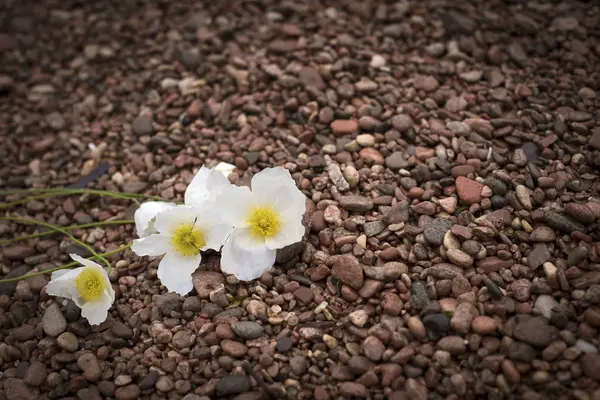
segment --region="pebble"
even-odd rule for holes
[[[373,147],[375,144],[375,139],[373,135],[369,134],[361,134],[356,137],[357,142],[360,146],[365,147]]]
[[[565,207],[565,212],[568,216],[573,218],[582,223],[586,224],[590,224],[595,221],[597,216],[591,207],[586,204],[572,203],[568,203]],[[588,203],[591,205],[592,203]]]
[[[597,353],[598,351],[597,347],[590,343],[579,338],[576,342],[575,346],[584,353]]]
[[[247,346],[242,343],[232,340],[226,339],[221,342],[221,347],[223,350],[223,352],[233,357],[240,358],[246,354],[248,350]]]
[[[175,385],[175,383],[171,377],[167,375],[164,375],[159,377],[155,385],[156,389],[160,392],[166,393],[169,392],[174,389]]]
[[[29,366],[25,374],[24,381],[27,385],[36,387],[42,385],[46,380],[48,373],[45,365],[37,361],[33,361]]]
[[[415,88],[423,90],[426,92],[433,92],[440,86],[436,78],[430,75],[420,75],[415,78],[414,83]]]
[[[339,386],[339,395],[348,398],[369,398],[369,392],[365,385],[357,382],[342,382]]]
[[[588,377],[600,383],[600,353],[585,353],[581,359],[581,366],[584,374]]]
[[[1,251],[4,258],[11,261],[19,261],[23,260],[28,257],[32,256],[36,254],[36,250],[32,247],[24,244],[14,244],[9,246],[3,247]]]
[[[414,308],[418,310],[422,310],[430,301],[425,284],[425,283],[421,281],[413,282],[411,289],[411,301]]]
[[[352,324],[360,328],[362,328],[367,322],[369,318],[367,313],[364,310],[360,309],[352,312],[348,315],[348,317]]]
[[[95,354],[91,353],[84,353],[78,358],[77,363],[83,372],[84,377],[89,381],[93,382],[97,381],[101,378],[102,374],[102,369],[98,360]]]
[[[445,335],[450,329],[450,319],[448,315],[444,313],[436,313],[432,314],[429,314],[424,317],[422,322],[425,327],[427,336],[431,340],[439,340],[439,338]]]
[[[465,334],[469,332],[474,318],[478,316],[477,309],[472,304],[467,302],[463,302],[458,305],[450,321],[450,325],[456,332],[460,333]]]
[[[459,199],[463,201],[468,204],[473,204],[480,203],[482,199],[482,192],[484,185],[478,182],[463,176],[456,177],[456,184],[457,192]]]
[[[135,400],[140,398],[141,391],[139,387],[135,384],[131,384],[126,386],[122,387],[116,389],[115,394],[115,398],[118,400]]]
[[[230,396],[236,394],[248,392],[251,388],[251,383],[250,379],[246,376],[234,375],[227,375],[220,378],[217,382],[215,388],[217,395],[222,396]]]
[[[437,343],[437,348],[441,350],[446,351],[452,355],[456,355],[465,354],[466,350],[465,340],[459,336],[447,336],[440,339]]]
[[[551,320],[552,312],[553,308],[559,304],[552,296],[543,294],[538,296],[535,302],[534,309],[540,312],[542,316],[544,316],[547,320]]]
[[[407,322],[407,325],[411,333],[419,340],[425,339],[427,335],[427,330],[423,322],[419,317],[415,316],[410,316]]]
[[[459,75],[460,78],[465,81],[469,83],[473,83],[477,82],[482,78],[483,74],[483,72],[479,70],[473,70],[465,72],[464,72]]]
[[[2,393],[6,399],[17,400],[29,400],[38,399],[39,397],[34,388],[29,388],[23,380],[12,377],[3,378],[3,391]]]
[[[394,281],[399,278],[403,274],[408,273],[408,268],[406,264],[400,262],[392,261],[386,263],[382,266],[376,267],[365,266],[364,271],[366,276],[369,278],[381,281]]]
[[[362,349],[366,357],[370,360],[374,362],[380,361],[386,348],[384,344],[375,336],[369,336],[362,342]]]
[[[552,211],[544,211],[544,220],[546,224],[555,229],[557,229],[567,233],[571,233],[577,231],[584,232],[586,231],[585,226],[578,222],[574,221],[567,217],[563,215],[556,213]]]
[[[523,185],[517,185],[515,189],[515,193],[517,197],[517,198],[523,207],[527,210],[532,210],[533,207],[531,199],[531,195],[528,188]]]
[[[448,249],[446,254],[449,260],[454,264],[463,268],[469,268],[473,266],[474,260],[470,255],[460,250],[456,249]]]
[[[541,317],[532,317],[528,316],[525,318],[520,318],[514,328],[514,337],[536,347],[545,347],[558,338],[558,329],[555,327],[548,324],[545,318]]]
[[[357,186],[359,182],[359,174],[358,172],[354,167],[349,165],[344,168],[343,175],[345,180],[347,181],[351,188],[353,188]]]
[[[42,327],[47,336],[53,337],[57,337],[67,329],[67,321],[60,308],[58,304],[52,302],[45,311],[42,320]]]
[[[264,328],[256,322],[252,321],[235,321],[231,326],[232,330],[234,331],[237,336],[245,340],[250,340],[255,339],[263,335]]]
[[[498,325],[495,319],[491,317],[485,316],[478,316],[473,319],[471,327],[473,332],[483,336],[487,335],[491,335],[495,334]]]
[[[343,192],[350,189],[350,184],[345,178],[339,166],[335,163],[331,162],[327,168],[329,176],[331,180],[338,189]]]
[[[276,348],[279,353],[284,353],[292,348],[293,344],[293,343],[292,339],[288,336],[283,336],[279,338],[278,338],[276,342]]]
[[[529,236],[529,239],[533,242],[552,242],[556,239],[556,235],[554,231],[550,227],[542,225],[534,229]]]
[[[341,207],[346,210],[351,212],[362,213],[372,210],[374,206],[372,199],[367,197],[355,195],[350,195],[346,196],[340,196],[339,200]]]
[[[364,280],[363,270],[357,259],[351,255],[343,255],[337,258],[331,270],[331,275],[339,280],[343,283],[357,290],[362,287]]]
[[[550,259],[551,255],[546,244],[544,243],[536,243],[532,251],[528,254],[527,259],[530,269],[534,270]]]
[[[387,167],[393,170],[399,170],[408,167],[409,164],[403,152],[396,151],[398,152],[393,152],[390,156],[386,157],[384,161]]]
[[[193,280],[193,285],[196,291],[198,296],[202,299],[207,299],[210,297],[210,293],[225,283],[225,277],[219,272],[204,270],[200,270],[195,272],[192,276]]]
[[[58,336],[57,341],[58,346],[64,350],[70,352],[75,352],[79,348],[79,344],[78,339],[73,333],[69,332],[64,332]]]
[[[384,214],[382,220],[386,223],[390,225],[395,224],[404,223],[408,222],[409,218],[409,206],[407,201],[401,201],[396,204],[388,209]]]
[[[329,124],[334,134],[339,136],[356,133],[359,129],[359,125],[357,121],[353,120],[336,120]]]
[[[153,134],[154,130],[152,118],[147,115],[140,115],[134,119],[131,126],[133,134],[141,136]]]
[[[295,375],[300,376],[304,375],[308,367],[308,363],[306,358],[304,356],[299,355],[292,357],[289,361],[290,369]]]
[[[444,238],[446,234],[454,224],[451,220],[441,218],[437,218],[426,225],[424,230],[423,235],[426,241],[433,246],[439,246],[443,244]]]

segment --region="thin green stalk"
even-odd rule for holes
[[[67,236],[74,242],[85,248],[107,265],[108,272],[110,272],[111,266],[110,262],[96,252],[92,247],[81,241],[76,238],[64,229],[51,224],[45,222],[22,218],[16,217],[0,217],[0,220],[5,220],[20,223],[33,224],[45,227],[61,233]]]
[[[30,194],[41,193],[26,198],[7,203],[0,204],[0,210],[5,209],[26,203],[32,201],[51,197],[81,194],[86,194],[103,196],[128,200],[132,200],[138,204],[140,202],[136,199],[149,199],[157,201],[165,201],[157,196],[142,194],[128,194],[104,190],[90,189],[76,189],[54,188],[48,188],[46,189],[22,189],[0,190],[0,195],[23,194]]]
[[[50,273],[56,271],[68,268],[75,266],[80,263],[74,261],[69,263],[53,268],[47,270],[15,277],[14,278],[0,279],[0,283],[13,282],[38,276]],[[105,253],[100,254],[97,256],[105,257],[121,252],[129,248],[133,244],[127,244],[116,249]],[[99,258],[96,256],[93,256],[87,259],[94,259]]]
[[[62,229],[69,231],[76,229],[83,229],[87,228],[103,226],[112,225],[122,225],[135,223],[135,220],[111,220],[107,221],[104,221],[85,224],[77,225],[73,225],[65,227]],[[19,236],[14,238],[4,240],[0,240],[0,245],[10,244],[17,241],[25,240],[37,238],[49,235],[53,233],[53,231],[47,231],[38,233]]]
[[[0,195],[19,194],[48,193],[84,194],[90,194],[110,196],[117,196],[123,198],[151,198],[157,200],[162,200],[160,197],[151,195],[135,193],[124,193],[106,190],[78,188],[31,188],[27,189],[14,189],[0,190]]]

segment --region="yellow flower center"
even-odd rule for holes
[[[183,224],[173,233],[171,241],[172,247],[179,253],[184,256],[191,256],[199,254],[201,248],[206,244],[203,231],[197,227],[193,224]]]
[[[281,218],[277,211],[275,211],[271,206],[259,206],[251,210],[248,222],[250,229],[251,235],[258,239],[259,238],[267,238],[275,236],[279,233],[281,225]]]
[[[107,283],[104,275],[98,269],[87,267],[76,277],[76,288],[79,295],[82,298],[87,302],[98,300],[102,295],[105,289],[107,289]]]

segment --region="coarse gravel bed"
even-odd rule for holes
[[[306,240],[279,253],[276,266],[257,281],[241,282],[220,272],[218,254],[209,255],[194,277],[195,291],[184,297],[165,291],[156,277],[158,260],[138,257],[130,251],[110,257],[117,300],[104,324],[90,327],[73,303],[46,295],[47,275],[0,286],[0,399],[269,399],[600,399],[600,6],[594,1],[411,0],[399,1],[341,0],[145,1],[5,0],[0,10],[0,189],[73,186],[153,195],[178,201],[200,165],[235,164],[230,181],[246,186],[253,174],[269,166],[285,166],[307,197]],[[87,195],[35,200],[0,212],[65,226],[132,217],[132,202]],[[1,247],[0,278],[48,269],[68,261],[68,252],[89,255],[66,238],[54,234]],[[73,231],[74,235],[104,253],[136,238],[132,224]],[[33,227],[0,220],[2,239],[34,232]]]

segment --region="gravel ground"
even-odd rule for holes
[[[0,188],[88,186],[180,200],[196,168],[224,161],[237,165],[230,179],[242,185],[265,166],[285,165],[306,195],[310,224],[305,241],[280,253],[276,267],[255,282],[241,283],[220,273],[218,255],[210,256],[195,277],[195,292],[183,298],[165,292],[156,278],[157,261],[132,255],[111,256],[117,301],[104,325],[90,328],[74,305],[45,295],[46,276],[0,286],[0,399],[184,399],[188,400],[284,398],[295,399],[600,399],[600,178],[600,8],[595,1],[321,1],[143,1],[5,0],[0,7]],[[9,211],[63,226],[132,217],[130,203],[87,196],[34,201]],[[3,246],[0,275],[14,276],[67,262],[67,252],[84,252],[58,235]],[[132,225],[74,232],[98,251],[112,250],[136,237]],[[0,222],[3,238],[33,232],[31,227]]]

